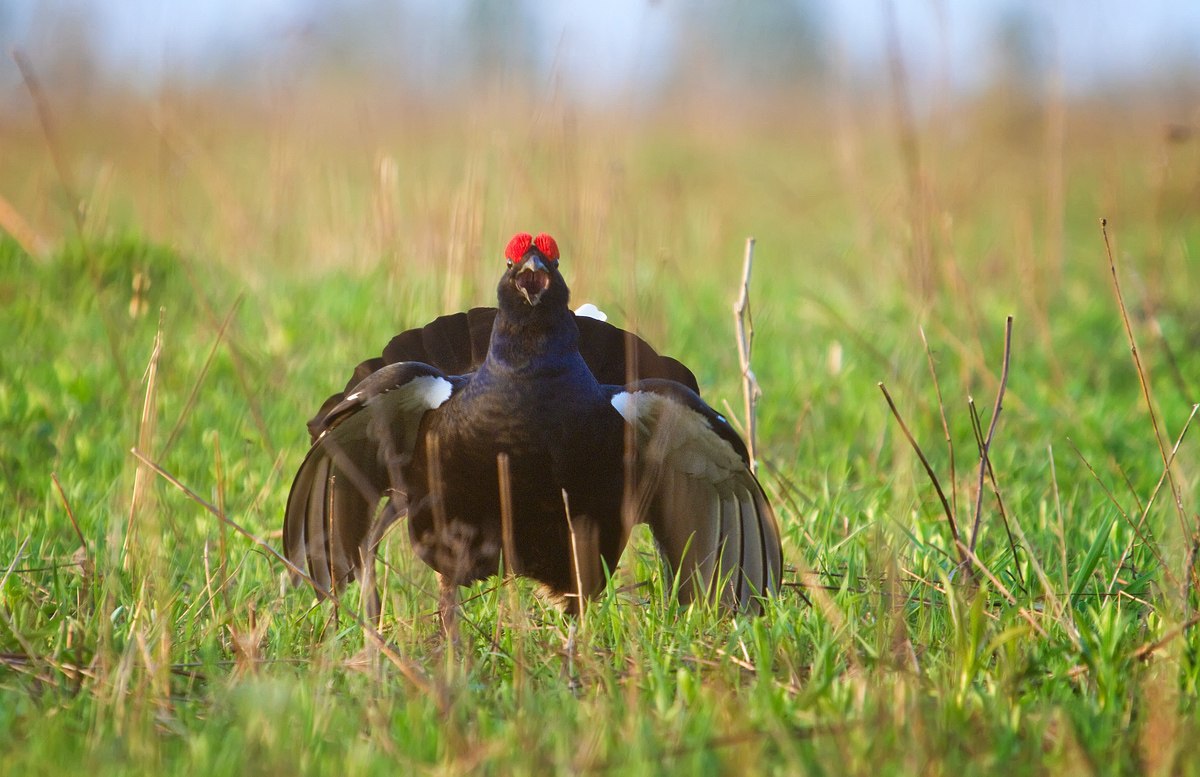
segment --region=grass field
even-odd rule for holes
[[[5,125],[0,190],[10,207],[0,251],[0,757],[5,774],[243,774],[550,773],[1192,774],[1200,761],[1197,431],[1187,432],[1200,392],[1199,141],[1164,129],[1176,116],[1152,105],[963,106],[905,131],[884,111],[838,101],[761,120],[595,116],[557,104],[479,106],[445,118],[361,109],[309,116],[300,97],[264,112],[180,98],[111,108],[99,119],[60,112],[49,136],[32,116]],[[784,525],[787,586],[761,619],[731,619],[666,603],[649,541],[644,535],[568,645],[569,622],[520,582],[486,583],[467,593],[460,655],[444,650],[435,615],[436,584],[397,530],[386,545],[384,634],[402,661],[365,661],[359,624],[288,584],[281,562],[216,517],[217,512],[277,548],[287,486],[306,449],[304,422],[358,361],[376,354],[394,332],[469,305],[490,304],[506,237],[521,229],[555,234],[576,302],[590,301],[695,369],[709,403],[741,413],[732,312],[746,236],[758,238],[752,286],[762,479]],[[993,422],[1009,314],[1013,317],[1009,374],[984,476],[978,442]],[[877,384],[883,382],[945,493],[945,506]],[[946,512],[967,544],[976,542],[972,571],[960,567]],[[130,453],[134,447],[198,496],[191,498]],[[1104,216],[1126,314],[1121,311],[1099,221]]]

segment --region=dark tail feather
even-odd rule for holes
[[[364,552],[381,494],[369,486],[358,463],[349,458],[331,452],[320,444],[312,448],[297,474],[290,493],[285,515],[284,530],[285,550],[290,561],[307,572],[317,586],[318,593],[336,593],[356,577],[363,565]]]

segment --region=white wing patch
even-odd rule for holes
[[[635,410],[632,406],[633,396],[631,393],[622,391],[615,394],[610,401],[613,406],[624,419],[628,423],[636,425],[636,419],[634,415]]]
[[[634,431],[639,465],[636,505],[638,520],[648,522],[664,558],[678,577],[679,597],[686,604],[697,596],[714,597],[724,606],[751,612],[759,611],[754,596],[778,591],[782,568],[778,523],[764,493],[735,447],[711,426],[707,417],[676,397],[650,390],[617,392],[609,401]]]
[[[652,428],[645,451],[653,460],[662,461],[675,470],[711,483],[716,483],[744,470],[746,466],[734,448],[713,430],[702,415],[664,395],[651,391],[623,392],[614,395],[610,401],[626,422],[634,426],[640,436],[645,435]]]
[[[401,411],[414,411],[424,409],[436,409],[449,399],[453,390],[453,385],[446,379],[434,376],[425,375],[413,378],[402,386],[396,387],[401,391],[398,402],[393,398],[388,399],[389,403],[396,403],[392,406]],[[368,400],[368,404],[379,402],[381,398],[398,389],[393,389],[377,395]],[[361,392],[356,392],[345,398],[349,401],[357,399]]]
[[[449,399],[453,390],[452,384],[444,378],[432,376],[422,376],[413,379],[412,383],[417,385],[416,391],[419,398],[431,409],[436,409]]]
[[[607,321],[608,316],[595,305],[591,303],[585,303],[575,310],[575,315],[590,318],[603,322]]]

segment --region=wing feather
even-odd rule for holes
[[[344,391],[327,398],[317,413],[308,423],[311,437],[315,442],[332,410],[368,376],[386,365],[404,362],[418,362],[430,365],[448,375],[464,375],[477,370],[487,354],[497,308],[483,307],[442,316],[423,326],[399,333],[385,346],[380,356],[365,360],[356,367]],[[620,384],[640,379],[665,379],[678,382],[698,392],[696,379],[689,369],[675,359],[658,353],[641,338],[604,321],[577,314],[575,318],[580,334],[579,347],[581,356],[601,384]]]
[[[292,563],[306,570],[321,594],[335,593],[357,576],[364,565],[374,559],[374,547],[382,533],[377,513],[380,501],[386,493],[394,500],[405,498],[400,468],[413,451],[421,418],[444,403],[467,379],[446,376],[435,368],[414,361],[387,365],[370,374],[324,416],[316,438],[294,480],[289,496],[284,521],[285,550]],[[402,508],[394,506],[383,514],[390,524]]]
[[[738,584],[739,596],[742,601],[759,594],[759,581],[763,580],[764,574],[760,526],[755,501],[747,488],[741,491],[740,508],[740,553],[739,580]]]
[[[685,386],[667,380],[644,380],[623,388],[611,387],[613,405],[633,429],[638,465],[638,489],[650,491],[643,511],[636,518],[649,524],[663,557],[680,580],[680,599],[687,604],[700,591],[728,608],[756,613],[760,606],[756,597],[778,592],[783,563],[777,519],[749,465],[745,446],[728,423]]]

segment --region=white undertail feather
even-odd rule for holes
[[[603,322],[608,320],[608,316],[595,305],[591,303],[585,303],[575,310],[575,315],[590,318]]]

